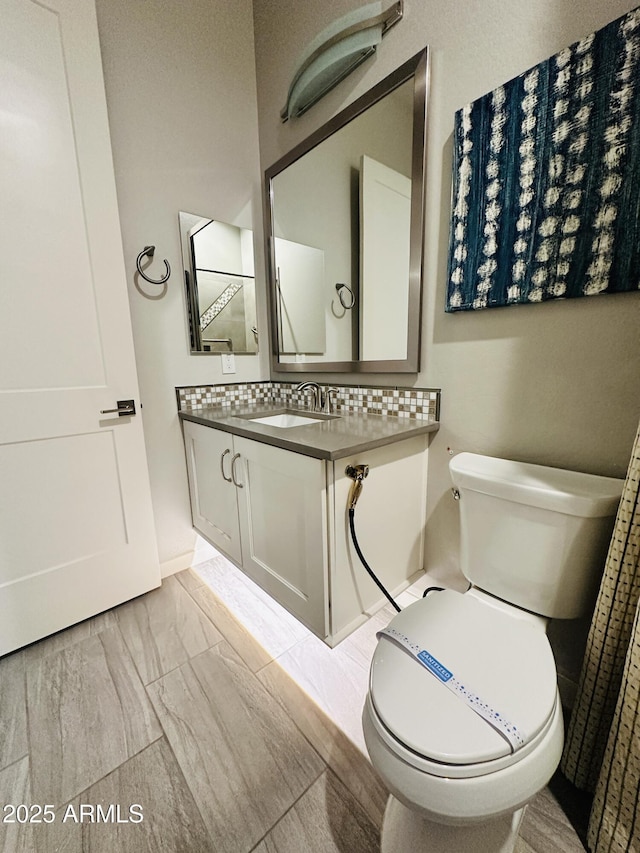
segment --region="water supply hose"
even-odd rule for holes
[[[368,574],[397,612],[402,610],[375,574],[367,562],[360,548],[355,531],[355,506],[362,490],[363,481],[370,471],[367,465],[349,466],[345,470],[346,475],[350,477],[354,482],[350,489],[347,503],[350,531],[354,547],[359,558]]]

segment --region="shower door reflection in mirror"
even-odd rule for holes
[[[180,212],[179,216],[184,270],[187,313],[191,353],[206,354],[231,352],[238,353],[255,353],[258,348],[256,316],[253,243],[253,231],[196,214]]]

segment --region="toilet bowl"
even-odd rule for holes
[[[453,458],[450,468],[460,498],[462,571],[472,585],[465,594],[453,590],[435,591],[401,611],[379,635],[370,670],[369,690],[363,712],[364,737],[372,762],[391,794],[383,824],[382,849],[391,853],[405,850],[444,853],[511,853],[526,804],[546,785],[558,766],[563,746],[563,721],[554,657],[545,631],[549,617],[581,612],[589,600],[584,591],[601,568],[623,481],[467,454]],[[482,588],[473,584],[481,577]]]
[[[401,801],[420,810],[427,818],[454,825],[473,819],[489,819],[520,808],[547,783],[559,763],[563,740],[563,723],[553,655],[543,625],[502,612],[475,595],[445,590],[409,605],[391,621],[389,628],[403,633],[431,655],[458,679],[522,732],[523,743],[514,750],[504,735],[386,634],[381,637],[372,660],[369,690],[363,716],[365,739],[372,761],[392,793]]]

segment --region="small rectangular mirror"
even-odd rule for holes
[[[189,329],[190,349],[192,354],[212,354],[230,352],[241,354],[251,354],[258,351],[253,244],[253,231],[196,214],[180,212],[179,217],[185,284],[186,307]]]

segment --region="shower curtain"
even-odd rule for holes
[[[561,767],[564,774],[578,787],[595,793],[589,824],[588,841],[590,853],[638,853],[640,846],[640,630],[639,608],[640,588],[640,424],[634,445],[589,635],[576,700],[567,735]]]

